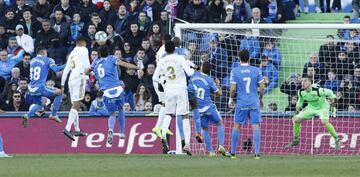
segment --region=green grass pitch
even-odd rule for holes
[[[252,177],[263,176],[271,177],[275,176],[292,177],[333,177],[356,177],[360,176],[360,156],[267,156],[263,156],[261,160],[256,160],[251,157],[238,156],[235,160],[221,157],[211,158],[203,156],[193,156],[193,157],[174,155],[130,155],[108,154],[104,155],[76,154],[66,154],[64,155],[16,155],[12,158],[0,159],[0,177],[103,177],[128,177],[203,177],[232,177],[245,176]]]

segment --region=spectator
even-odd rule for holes
[[[341,0],[333,0],[331,11],[333,12],[337,12],[335,11],[340,12],[342,11],[342,9]]]
[[[31,57],[29,53],[24,53],[23,57],[21,62],[18,63],[14,66],[20,69],[20,75],[22,78],[26,78],[29,79],[30,73],[30,63]]]
[[[347,54],[344,52],[339,52],[338,57],[336,61],[335,67],[337,75],[340,80],[344,79],[344,76],[353,73],[353,60],[348,58]]]
[[[51,19],[50,22],[51,25],[58,34],[59,34],[60,40],[63,45],[68,47],[69,46],[68,37],[70,33],[69,30],[69,21],[68,21],[65,19],[62,11],[58,9],[57,11],[56,9],[55,13],[54,18]]]
[[[149,63],[146,68],[146,72],[144,76],[141,78],[140,83],[141,84],[143,85],[150,91],[151,95],[152,101],[151,101],[153,105],[158,104],[158,97],[155,91],[152,78],[153,75],[156,67],[154,63]]]
[[[105,31],[106,29],[106,23],[104,23],[97,12],[93,12],[90,16],[90,22],[88,22],[94,24],[98,32],[99,31]]]
[[[252,9],[252,17],[247,20],[246,23],[256,24],[267,23],[262,17],[261,19],[261,12],[259,8],[256,7]],[[252,29],[252,32],[253,36],[258,36],[261,35],[259,34],[264,32],[263,31],[261,32],[260,31],[259,29]]]
[[[348,105],[352,105],[357,104],[356,91],[352,84],[351,80],[347,79],[345,79],[341,81],[339,92],[342,94],[339,94],[340,100],[338,100],[340,104],[338,108],[340,110],[346,110],[348,109]]]
[[[17,44],[22,48],[28,53],[32,54],[34,51],[34,41],[32,37],[26,34],[24,34],[24,27],[20,24],[16,26],[16,31],[17,37],[16,35]]]
[[[359,51],[358,47],[353,43],[355,42],[351,40],[347,40],[345,44],[343,50],[345,50],[346,54],[351,62],[352,61],[353,61],[358,64],[359,62],[360,64],[360,58]]]
[[[155,57],[156,53],[151,49],[153,48],[150,48],[150,42],[148,38],[144,38],[142,42],[141,46],[145,51],[145,53],[148,59],[149,60],[142,63],[145,65],[146,68],[148,64],[155,62],[156,58]]]
[[[21,78],[19,82],[19,86],[17,90],[21,95],[23,99],[24,97],[25,99],[25,94],[27,93],[28,89],[28,79],[26,78],[19,77]]]
[[[138,76],[134,74],[137,72],[133,69],[128,69],[127,68],[126,73],[123,73],[125,74],[121,76],[121,79],[124,83],[126,88],[127,88],[133,93],[135,93],[138,87],[140,81],[138,77],[136,77]]]
[[[151,25],[151,20],[147,16],[145,12],[139,12],[139,13],[138,17],[137,22],[139,26],[139,31],[140,31],[145,34],[147,34],[149,32]]]
[[[7,83],[3,91],[0,96],[6,100],[6,103],[9,103],[11,101],[13,93],[17,91],[18,85],[19,84],[15,81],[10,81],[12,82],[7,82]]]
[[[269,19],[274,23],[284,23],[285,19],[284,18],[284,14],[283,9],[282,0],[270,0],[268,6],[263,10],[264,14],[263,16],[268,19]]]
[[[15,28],[18,23],[18,21],[15,17],[15,15],[14,11],[10,8],[8,10],[7,8],[4,14],[6,15],[0,19],[0,24],[2,27],[3,25],[5,29],[7,34],[13,36],[15,35]]]
[[[137,52],[136,53],[136,54],[133,59],[134,63],[138,63],[136,64],[141,68],[143,68],[144,67],[143,63],[147,63],[149,59],[148,58],[145,53],[145,50],[141,48],[139,48]]]
[[[114,21],[116,18],[116,12],[115,10],[111,8],[111,5],[109,0],[104,0],[103,4],[103,8],[99,11],[99,15],[102,21],[106,23],[111,23],[113,19]]]
[[[96,44],[95,35],[97,30],[95,25],[90,23],[87,27],[86,30],[85,35],[84,33],[84,37],[88,39],[89,43],[88,48],[93,49],[95,44]]]
[[[75,44],[75,40],[79,37],[84,29],[84,25],[86,24],[82,21],[81,22],[81,18],[80,13],[76,12],[75,12],[72,18],[72,23],[71,21],[69,28],[70,26],[70,40],[71,44]]]
[[[50,26],[50,21],[46,20],[45,19],[42,23],[42,29],[37,33],[35,41],[35,48],[41,45],[46,46],[44,47],[49,48],[51,44],[52,39],[57,38],[59,38],[59,34]]]
[[[16,91],[11,95],[11,99],[10,99],[8,104],[4,105],[3,106],[1,109],[5,111],[19,112],[20,111],[28,111],[29,107],[25,102],[20,93]]]
[[[226,15],[226,11],[224,7],[225,6],[223,1],[221,0],[211,0],[207,8],[209,13],[208,14],[208,23],[220,23],[222,19],[225,19]]]
[[[327,40],[326,44],[322,45],[321,46],[319,50],[319,61],[325,68],[325,70],[329,70],[332,66],[334,62],[335,64],[336,58],[336,51],[340,50],[341,49],[337,49],[335,44],[334,41],[334,37],[333,35],[329,35],[325,38],[327,38]]]
[[[200,66],[201,62],[200,58],[201,54],[200,50],[198,49],[195,41],[194,40],[190,40],[188,43],[187,50],[189,51],[188,56],[190,61],[191,61],[198,66]]]
[[[123,110],[126,112],[131,112],[131,108],[130,103],[126,102],[125,102],[123,106]]]
[[[218,45],[218,40],[217,42],[216,38],[212,38],[210,42],[210,62],[213,67],[213,69],[210,75],[216,78],[220,78],[225,77],[228,72],[229,74],[228,67],[228,56],[226,51]]]
[[[23,10],[25,9],[29,9],[33,8],[29,6],[30,5],[25,4],[25,0],[16,0],[16,5],[14,9],[15,14],[15,18],[17,19],[21,19],[23,16]]]
[[[269,111],[270,112],[277,112],[278,110],[278,105],[275,103],[271,103],[268,105]]]
[[[50,19],[50,16],[52,12],[52,8],[50,4],[47,0],[38,0],[34,7],[33,8],[33,14],[37,21],[41,22],[46,19]]]
[[[172,29],[173,29],[174,24],[173,22],[170,27],[170,19],[171,20],[173,20],[168,18],[168,12],[164,10],[162,10],[160,16],[160,20],[159,20],[156,22],[154,22],[158,24],[162,27],[159,28],[163,31],[160,31],[164,34],[171,34]]]
[[[110,47],[110,48],[114,49],[122,46],[123,44],[123,40],[124,40],[121,35],[116,32],[111,24],[108,24],[106,27],[106,32],[108,36],[107,39],[109,43]]]
[[[84,98],[81,103],[83,104],[83,111],[87,111],[90,109],[91,103],[91,99],[92,101],[91,97],[91,93],[90,92],[86,92]]]
[[[134,96],[135,102],[135,111],[144,111],[145,102],[151,102],[151,94],[147,88],[143,84],[139,84],[136,91]]]
[[[70,111],[70,110],[72,106],[72,104],[70,98],[68,94],[63,94],[62,99],[61,105],[60,106],[59,111]]]
[[[48,56],[54,60],[57,65],[60,65],[65,64],[66,57],[68,53],[68,49],[62,45],[59,38],[56,37],[52,39],[50,47],[47,51],[48,51]]]
[[[139,1],[137,0],[131,0],[128,7],[129,18],[132,20],[137,18],[139,15]],[[145,12],[145,16],[147,16],[146,14]]]
[[[96,99],[91,102],[91,105],[89,111],[89,115],[92,116],[105,116],[109,115],[109,114],[106,108],[102,97],[103,95],[103,93],[102,92],[98,92],[97,95]]]
[[[318,84],[320,83],[321,79],[320,75],[317,71],[313,66],[309,66],[307,69],[307,73],[304,74],[303,77],[308,77],[313,78],[313,83]]]
[[[6,80],[10,78],[11,69],[19,62],[20,62],[23,57],[24,52],[23,50],[19,52],[16,56],[9,57],[6,49],[4,49],[0,51],[0,76],[4,79]]]
[[[250,5],[247,1],[243,0],[234,0],[233,6],[234,12],[233,16],[235,24],[236,23],[242,23],[246,21],[250,18],[251,18],[252,14],[252,13]]]
[[[7,82],[9,83],[12,82],[17,84],[18,86],[20,82],[21,77],[20,79],[20,69],[16,67],[15,67],[11,69],[11,77],[9,78]]]
[[[33,38],[35,38],[38,31],[41,30],[41,23],[33,17],[31,10],[32,9],[24,9],[23,12],[22,21],[21,19],[20,23],[23,27],[24,31],[24,33],[32,37]]]
[[[129,16],[126,10],[126,9],[125,5],[120,5],[118,10],[117,17],[115,18],[111,24],[114,24],[114,28],[117,33],[121,35],[123,35],[126,31],[128,24],[128,18]]]
[[[353,16],[352,17],[353,19],[358,18],[359,18],[360,6],[360,0],[352,0],[353,15],[352,13]]]
[[[192,2],[186,6],[185,11],[184,9],[183,19],[188,22],[191,23],[206,23],[208,19],[208,13],[206,7],[202,1],[200,0],[192,0]]]
[[[148,39],[149,39],[151,47],[152,47],[153,51],[158,51],[158,49],[162,46],[162,42],[163,34],[161,33],[161,29],[160,25],[155,23],[156,24],[153,24],[150,30],[148,35]]]
[[[337,80],[335,71],[330,70],[327,75],[328,79],[325,81],[324,88],[325,88],[332,90],[335,94],[340,86],[340,80]]]
[[[291,98],[289,104],[285,109],[285,112],[292,112],[296,111],[297,96],[291,96]]]
[[[129,42],[124,42],[122,56],[124,61],[129,62],[133,62],[133,60],[134,54],[133,54],[131,46]]]
[[[73,14],[74,14],[76,10],[75,6],[69,4],[69,0],[61,0],[60,3],[54,6],[53,13],[57,12],[55,11],[57,10],[61,10],[66,19],[71,19],[72,16],[73,18]],[[53,15],[55,14],[51,14],[50,19]]]
[[[5,2],[4,4],[4,0],[0,0],[0,17],[2,17],[3,16],[6,9],[9,8]],[[0,102],[1,104],[1,99]]]
[[[303,75],[306,75],[308,67],[314,67],[316,71],[316,74],[317,72],[320,76],[319,79],[324,79],[326,78],[325,74],[326,76],[326,70],[325,72],[322,65],[319,61],[318,56],[319,55],[315,52],[311,54],[308,62],[306,63],[305,63],[303,71]]]
[[[149,17],[152,22],[158,21],[160,19],[160,15],[161,7],[158,1],[152,0],[146,0],[142,6],[140,7],[140,11],[142,11],[146,12],[147,16]]]
[[[352,82],[354,86],[354,87],[358,93],[359,91],[360,93],[360,65],[356,65],[354,71],[354,76]]]
[[[16,37],[13,36],[9,38],[8,43],[7,52],[12,56],[16,55],[21,52],[24,52],[24,50],[18,45]]]
[[[260,65],[259,67],[261,70],[265,80],[267,83],[267,85],[264,91],[264,93],[267,93],[277,86],[277,82],[279,77],[278,71],[275,66],[270,63],[267,57],[263,57],[262,56]]]
[[[347,40],[350,38],[350,31],[352,30],[348,29],[338,29],[338,33],[337,34],[340,39]],[[350,16],[346,15],[347,16],[344,16],[343,20],[343,24],[349,24],[351,23],[351,19]]]
[[[236,19],[233,17],[235,16],[234,12],[234,8],[232,4],[228,4],[230,5],[227,5],[225,9],[226,11],[226,13],[222,19],[221,22],[226,23],[236,23]]]
[[[249,29],[250,30],[246,30],[245,37],[244,35],[240,42],[240,50],[248,50],[250,55],[250,63],[254,65],[254,64],[256,65],[260,64],[259,57],[260,59],[260,46],[259,41],[256,36],[253,35],[253,31]]]
[[[3,25],[0,24],[0,49],[5,49],[7,47],[8,43],[8,34],[7,36],[6,31]]]
[[[77,7],[76,10],[80,12],[81,19],[83,19],[83,22],[86,23],[90,21],[90,15],[95,12],[97,11],[96,6],[89,0],[81,0],[81,1]],[[70,17],[72,17],[71,15]]]
[[[148,112],[152,112],[153,110],[153,106],[151,102],[147,101],[148,102],[145,102],[144,106],[144,110],[142,111]]]
[[[262,53],[262,56],[267,56],[270,62],[279,70],[280,68],[282,57],[279,51],[276,47],[273,41],[269,40],[267,40],[265,46],[265,48]]]
[[[131,22],[129,27],[130,27],[127,31],[124,36],[124,40],[129,42],[131,46],[132,52],[136,52],[137,50],[141,45],[143,37],[143,35],[140,30],[139,32],[139,27],[137,23],[135,22]]]

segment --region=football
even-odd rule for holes
[[[101,43],[105,43],[107,39],[107,35],[106,32],[102,31],[100,31],[95,34],[95,38],[96,42]]]

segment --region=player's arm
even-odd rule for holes
[[[304,100],[300,94],[301,90],[299,90],[298,93],[298,99],[296,105],[296,112],[300,112],[303,106]]]
[[[117,65],[130,69],[135,69],[135,70],[139,69],[139,67],[133,64],[125,62],[119,59],[118,59],[116,63]]]
[[[62,92],[64,92],[64,88],[66,80],[67,77],[70,71],[71,67],[71,62],[69,57],[68,59],[64,69],[61,80],[61,88]]]
[[[61,66],[56,65],[53,59],[51,58],[49,58],[49,65],[51,70],[55,72],[59,72],[63,70],[64,69],[66,65],[59,65]]]
[[[194,70],[190,68],[190,67],[185,58],[182,57],[181,65],[185,72],[187,76],[192,76],[194,74]]]
[[[197,69],[197,67],[192,61],[188,60],[186,60],[186,61],[191,68],[196,69]]]
[[[235,76],[237,76],[233,73],[235,72],[234,69],[231,71],[230,80],[230,93],[229,104],[228,102],[229,106],[233,104],[234,104],[234,100],[233,100],[236,96],[237,87],[236,80]]]
[[[220,80],[216,78],[215,81],[216,87],[217,89],[215,91],[216,95],[221,96],[222,96],[222,91],[220,83]]]
[[[160,60],[158,67],[156,67],[155,71],[152,78],[154,83],[164,84],[165,82],[165,81],[162,76],[162,65],[160,64],[161,62]]]

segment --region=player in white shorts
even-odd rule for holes
[[[183,119],[188,113],[189,109],[189,103],[187,93],[187,86],[186,75],[191,76],[194,72],[186,61],[185,57],[180,55],[175,54],[175,44],[171,41],[166,41],[165,46],[165,50],[167,55],[159,61],[157,67],[153,76],[153,81],[164,85],[165,97],[165,108],[167,116],[174,115],[183,120],[183,126],[185,138],[185,145],[183,149],[188,155],[191,155],[190,144],[190,136],[191,132],[189,119]]]
[[[87,43],[87,39],[81,36],[76,39],[76,46],[69,55],[67,61],[66,66],[63,73],[61,81],[61,88],[63,93],[66,80],[70,71],[71,71],[68,81],[68,86],[71,100],[72,104],[72,108],[71,108],[66,126],[63,132],[67,137],[73,141],[75,140],[73,136],[85,136],[88,134],[81,131],[79,127],[79,117],[78,112],[80,109],[80,104],[83,99],[85,95],[85,91],[86,81],[88,78],[88,76],[84,74],[85,69],[90,67],[89,57],[88,53],[88,49],[86,47]],[[71,134],[70,130],[73,123],[75,130],[74,134]]]

